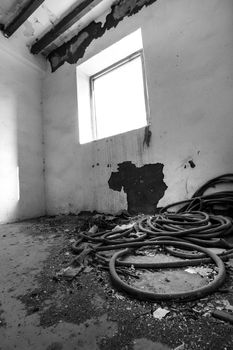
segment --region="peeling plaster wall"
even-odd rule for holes
[[[112,213],[127,208],[127,196],[123,189],[116,191],[109,188],[108,182],[112,173],[118,171],[118,164],[129,161],[137,167],[147,164],[163,164],[164,183],[168,186],[157,206],[162,206],[172,201],[189,198],[204,181],[222,173],[233,171],[233,144],[232,140],[233,120],[233,0],[159,0],[138,13],[121,21],[116,28],[107,30],[104,35],[91,43],[80,63],[140,27],[142,30],[151,114],[151,137],[148,148],[144,141],[144,129],[141,129],[83,145],[78,144],[78,131],[75,66],[66,63],[54,73],[48,73],[44,81],[44,98],[47,208],[49,213],[58,213],[77,212],[81,210],[95,210]]]
[[[43,163],[42,110],[41,95],[43,72],[34,59],[29,60],[19,52],[13,42],[1,36],[0,41],[0,145],[0,223],[15,221],[21,219],[42,216],[45,212],[45,207]]]
[[[106,31],[117,26],[123,19],[131,16],[137,13],[145,6],[148,6],[158,0],[118,0],[113,3],[109,11],[105,12],[100,18],[98,18],[90,23],[85,27],[76,35],[59,47],[53,51],[48,55],[48,60],[50,61],[52,72],[56,71],[60,66],[67,62],[71,64],[76,63],[79,59],[83,57],[85,53],[87,48],[92,41],[103,36]]]

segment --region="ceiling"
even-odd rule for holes
[[[115,0],[53,0],[33,0],[0,0],[0,23],[3,28],[3,34],[5,28],[13,22],[14,22],[18,15],[22,17],[22,14],[25,14],[25,8],[33,3],[38,7],[21,25],[12,35],[12,37],[16,35],[20,32],[22,35],[24,43],[31,49],[31,46],[48,32],[55,28],[56,25],[65,17],[74,12],[77,7],[82,4],[85,9],[81,12],[79,16],[75,18],[75,22],[67,29],[63,32],[59,34],[55,40],[50,40],[51,42],[39,52],[47,56],[52,51],[67,41],[79,32],[91,22],[102,15],[107,14]]]

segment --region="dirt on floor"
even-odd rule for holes
[[[227,264],[227,277],[224,286],[217,292],[203,299],[183,303],[169,302],[155,303],[137,300],[116,290],[112,284],[107,270],[105,270],[93,259],[72,279],[66,278],[59,273],[69,266],[75,256],[70,248],[77,238],[77,232],[88,223],[88,216],[83,217],[84,216],[68,216],[48,217],[0,226],[0,350],[20,349],[47,350],[111,350],[167,350],[229,350],[233,349],[233,325],[214,318],[210,313],[214,310],[225,310],[232,313],[233,307],[233,264]],[[179,271],[169,271],[144,272],[132,282],[139,287],[165,291],[172,286],[178,290],[182,284],[188,289],[207,284],[209,278],[180,269]],[[153,250],[146,253],[146,259],[153,258]],[[157,253],[163,255],[162,251]]]

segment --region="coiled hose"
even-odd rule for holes
[[[196,289],[191,291],[182,292],[174,293],[156,293],[139,289],[132,286],[128,284],[121,279],[116,271],[116,263],[117,259],[130,253],[130,250],[128,249],[123,250],[114,254],[109,263],[110,274],[113,281],[117,288],[127,292],[139,299],[155,301],[170,300],[185,301],[203,297],[215,291],[219,287],[221,286],[225,279],[225,267],[223,261],[215,254],[205,248],[188,243],[178,242],[173,241],[172,244],[173,246],[186,249],[188,248],[202,252],[209,256],[212,261],[217,265],[218,269],[218,274],[213,281],[212,281],[207,285]],[[167,241],[163,240],[165,241],[156,242],[156,245],[170,245],[171,241]],[[157,268],[156,264],[151,264],[149,268]],[[143,242],[138,244],[138,247],[141,247],[145,245]],[[145,267],[145,264],[142,264],[142,267]]]
[[[92,234],[85,232],[80,232],[79,239],[72,247],[73,251],[80,254],[80,244],[88,241],[95,256],[106,267],[108,264],[111,277],[116,287],[127,292],[140,299],[154,300],[175,300],[184,301],[202,297],[214,291],[224,282],[225,276],[225,268],[223,262],[233,256],[233,246],[228,239],[231,235],[233,231],[232,219],[229,216],[215,215],[221,205],[221,213],[225,211],[229,213],[229,208],[233,207],[233,191],[223,191],[206,195],[203,195],[209,188],[221,184],[233,184],[233,174],[225,174],[209,181],[201,187],[195,193],[191,199],[171,204],[163,208],[160,213],[152,216],[144,216],[132,219],[130,225],[123,230],[120,228]],[[144,269],[176,268],[187,266],[195,266],[200,264],[215,263],[218,268],[218,274],[213,281],[206,286],[197,289],[193,291],[177,293],[160,294],[142,290],[129,285],[120,278],[118,273],[120,269],[130,267],[132,263],[119,259],[129,254],[133,251],[136,255],[136,249],[148,246],[161,246],[172,255],[186,260],[181,260],[163,263],[149,263],[133,262],[134,267]],[[209,250],[208,247],[224,248],[226,251],[218,255]],[[117,250],[110,260],[100,252],[108,251]],[[176,212],[168,212],[169,208],[177,208]],[[175,251],[173,247],[179,248]],[[118,249],[128,248],[123,250]]]

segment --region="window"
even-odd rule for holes
[[[77,72],[78,101],[79,125],[79,137],[80,143],[84,143],[119,134],[146,126],[148,123],[148,105],[143,52],[142,47],[141,31],[139,30],[118,42],[78,67]]]

